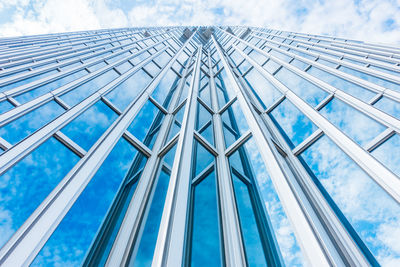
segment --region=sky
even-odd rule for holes
[[[395,44],[400,44],[400,0],[337,0],[333,1],[289,0],[276,1],[272,0],[169,0],[133,1],[123,0],[0,0],[0,37],[15,36],[105,28],[168,25],[244,25],[264,27],[301,32],[332,35],[368,41]]]

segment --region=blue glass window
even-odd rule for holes
[[[359,111],[351,107],[345,103],[335,98],[334,98],[320,111],[322,115],[328,119],[332,123],[346,134],[355,141],[361,145],[365,145],[380,133],[385,130],[385,127],[380,124],[372,119],[363,114]]]
[[[228,147],[235,141],[240,138],[241,134],[247,131],[249,128],[243,114],[239,104],[236,100],[221,116],[223,123],[223,127],[225,139],[226,147]]]
[[[379,109],[396,118],[400,119],[400,103],[393,100],[384,96],[379,101],[374,104],[374,108],[375,107]]]
[[[243,239],[246,253],[247,259],[249,266],[266,266],[266,260],[264,255],[263,248],[257,226],[256,220],[249,193],[247,186],[235,173],[232,173],[232,178],[234,187],[236,202],[238,210],[242,232]]]
[[[313,174],[315,183],[324,191],[329,195],[365,244],[376,258],[381,262],[387,262],[400,259],[397,244],[399,243],[392,238],[400,223],[400,206],[379,186],[350,159],[327,137],[324,136],[315,143],[304,152],[301,156],[310,169],[309,171]]]
[[[175,91],[175,87],[176,87],[179,81],[179,78],[172,69],[170,69],[161,80],[157,86],[154,90],[152,94],[152,97],[165,107],[167,108],[170,102],[172,96],[172,92]]]
[[[119,110],[124,111],[127,106],[134,100],[137,95],[144,90],[151,80],[150,76],[143,71],[144,70],[139,70],[134,74],[120,84],[109,93],[106,96]]]
[[[298,242],[294,234],[294,230],[284,210],[281,202],[273,184],[269,174],[259,152],[263,148],[258,148],[252,137],[244,145],[246,152],[247,158],[251,167],[250,168],[254,177],[254,182],[257,183],[258,193],[260,195],[262,203],[264,203],[267,213],[266,219],[272,228],[271,238],[276,240],[278,247],[277,254],[281,254],[284,263],[288,266],[301,266],[305,265],[304,259]],[[232,167],[236,168],[243,165],[240,160],[239,153],[234,153],[229,159]],[[243,167],[237,168],[240,173],[245,174]],[[237,160],[233,161],[234,157]]]
[[[155,247],[162,214],[163,210],[170,177],[170,173],[163,169],[161,169],[159,176],[157,180],[154,185],[155,189],[152,198],[149,203],[150,203],[149,211],[145,222],[143,233],[137,245],[139,246],[136,255],[132,256],[130,266],[150,266],[153,259],[153,255]],[[172,167],[173,160],[175,153],[176,149],[176,145],[164,156],[164,160]]]
[[[85,70],[81,70],[79,71],[74,73],[54,81],[34,89],[29,91],[25,93],[14,97],[19,103],[23,104],[27,102],[44,94],[54,90],[70,82],[82,77],[89,73]]]
[[[273,104],[276,100],[280,98],[282,95],[274,86],[255,69],[252,69],[244,78],[249,86],[253,89],[253,91],[256,95],[261,101],[261,105],[262,103],[265,109],[266,108]]]
[[[331,74],[319,69],[315,67],[312,67],[306,71],[308,73],[317,78],[324,81],[329,84],[336,88],[337,88],[365,102],[367,102],[377,93],[375,93],[350,82],[349,82]]]
[[[2,246],[23,223],[57,185],[79,160],[77,156],[54,138],[50,138],[10,169],[2,175],[0,177],[1,212],[0,219],[0,246]]]
[[[44,73],[33,76],[19,81],[13,82],[7,85],[0,87],[0,92],[3,92],[29,83],[40,79],[51,75],[59,72],[56,70],[52,70]]]
[[[165,115],[154,105],[148,100],[142,108],[131,124],[128,128],[129,133],[130,132],[141,141],[151,149],[159,131],[159,127]]]
[[[400,85],[397,84],[368,74],[364,73],[360,71],[348,68],[349,67],[340,66],[339,70],[340,70],[351,75],[358,77],[362,79],[376,84],[393,90],[400,91]]]
[[[375,149],[373,150],[371,154],[375,157],[398,176],[400,177],[400,157],[398,157],[398,153],[400,149],[400,135],[396,134]]]
[[[9,101],[5,100],[4,100],[0,102],[0,114],[4,113],[10,110],[14,107]]]
[[[329,94],[301,77],[288,70],[282,67],[274,76],[292,91],[299,96],[309,104],[314,107],[320,103],[320,102]]]
[[[112,123],[117,117],[117,116],[107,105],[100,101],[85,111],[61,130],[61,131],[88,152],[90,148]]]
[[[0,129],[0,136],[2,137],[10,143],[14,144],[31,134],[35,131],[48,123],[60,115],[65,111],[63,108],[53,101],[51,101],[36,109],[11,122],[1,128]]]
[[[75,105],[90,95],[102,88],[107,84],[118,77],[119,76],[114,70],[110,70],[83,84],[61,96],[60,97],[63,101],[67,103],[68,105],[73,106]]]
[[[191,251],[191,266],[222,266],[221,257],[221,251],[218,212],[218,206],[216,182],[216,178],[214,172],[211,172],[194,187],[193,192],[193,209]]]
[[[33,263],[33,266],[54,265],[72,265],[76,266],[81,264],[88,249],[99,228],[116,193],[119,187],[131,165],[133,159],[138,152],[126,141],[122,138],[116,145],[69,211],[38,255]]]
[[[309,119],[288,100],[285,100],[280,104],[270,113],[269,113],[274,122],[283,133],[284,137],[289,137],[289,144],[292,148],[298,145],[314,132],[317,128]]]

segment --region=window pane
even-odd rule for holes
[[[266,263],[264,255],[263,248],[257,227],[256,219],[255,218],[248,189],[246,185],[234,174],[232,174],[233,181],[237,207],[239,211],[239,215],[243,238],[249,266],[266,266]]]
[[[179,78],[175,73],[175,72],[170,69],[166,74],[161,80],[160,82],[154,90],[152,94],[152,96],[157,102],[161,104],[165,107],[169,107],[168,106],[171,96],[170,91],[178,84]]]
[[[72,167],[78,162],[79,158],[72,152],[54,138],[50,138],[0,177],[0,194],[1,198],[0,219],[0,246],[2,246],[23,223],[65,176]]]
[[[131,165],[133,159],[137,152],[127,141],[121,139],[116,145],[101,166],[54,232],[40,252],[33,263],[33,266],[56,265],[64,265],[77,266],[81,264],[88,249],[98,230],[117,191],[127,172]]]
[[[99,101],[94,105],[80,115],[61,130],[62,132],[87,151],[88,151],[91,147],[97,140],[101,136],[117,117],[117,115],[109,108],[103,102]]]
[[[332,123],[346,134],[355,141],[361,145],[365,145],[380,133],[385,130],[385,127],[343,102],[335,98],[327,104],[320,112],[325,117]]]
[[[158,127],[161,123],[165,115],[154,105],[148,100],[142,108],[131,124],[128,128],[128,131],[132,133],[136,137],[146,145],[151,148],[150,144],[152,140],[156,138],[157,134],[152,134],[152,131]]]
[[[266,108],[270,106],[278,99],[283,95],[265,78],[255,69],[252,69],[245,77],[245,79],[247,83],[256,95],[261,101],[262,105],[263,103],[264,108]]]
[[[81,85],[69,92],[59,97],[63,100],[64,101],[68,104],[68,105],[73,106],[92,94],[102,88],[107,84],[119,76],[114,70],[108,70],[110,71],[106,72],[99,76]]]
[[[293,148],[298,145],[314,132],[317,128],[309,119],[288,100],[285,100],[275,108],[270,114],[270,116],[281,131],[283,130],[285,137],[289,137],[290,141],[287,143]]]
[[[162,169],[159,176],[155,184],[155,190],[152,199],[149,203],[150,203],[149,211],[145,222],[143,233],[138,244],[138,248],[137,252],[136,257],[132,257],[129,266],[150,266],[153,259],[153,255],[155,247],[162,214],[169,182],[170,175]],[[169,159],[167,159],[168,163],[173,163],[169,160],[174,157],[176,146],[175,147],[170,150],[165,157]]]
[[[48,123],[66,111],[53,101],[52,101],[30,112],[0,128],[0,136],[2,137],[10,143],[15,144],[35,131]]]
[[[400,158],[398,154],[400,150],[400,137],[397,133],[395,135],[375,149],[370,153],[391,170],[397,175],[400,177]]]
[[[144,70],[140,70],[131,76],[126,80],[120,84],[109,93],[105,96],[121,111],[124,111],[127,106],[132,102],[139,93],[143,91],[145,87],[149,84],[151,80],[150,76],[143,71]]]
[[[383,97],[378,101],[378,102],[374,104],[374,108],[375,107],[391,115],[396,118],[400,119],[400,103],[390,99],[391,98]]]
[[[79,71],[62,78],[49,83],[32,90],[20,95],[14,97],[18,102],[22,104],[27,102],[42,95],[58,88],[70,82],[82,77],[89,73],[85,70],[80,70],[82,71]]]
[[[317,180],[330,196],[367,246],[382,265],[390,262],[399,260],[398,239],[399,239],[398,226],[400,223],[400,206],[379,186],[350,159],[330,140],[325,135],[302,154],[302,157],[309,167]]]
[[[314,107],[320,103],[328,94],[328,93],[307,81],[299,76],[288,70],[282,67],[274,76],[292,91],[303,99],[307,103]]]
[[[198,184],[194,188],[193,226],[191,254],[191,266],[222,266],[221,259],[220,236],[219,230],[218,209],[218,204],[216,192],[217,191],[214,171],[212,172]]]
[[[357,98],[366,102],[370,100],[376,93],[375,93],[350,82],[349,82],[331,74],[317,68],[313,67],[312,67],[306,72],[308,73],[321,80],[322,80],[336,88],[337,88]]]

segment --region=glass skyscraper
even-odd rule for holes
[[[252,27],[154,27],[87,31],[0,39],[0,266],[67,266],[250,266],[400,266],[400,47],[362,42],[354,40]]]

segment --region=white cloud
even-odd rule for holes
[[[0,25],[0,35],[5,36],[21,35],[105,28],[122,27],[170,25],[209,25],[213,24],[261,26],[284,30],[333,35],[376,42],[393,43],[400,43],[399,29],[400,25],[400,0],[360,0],[312,1],[304,0],[300,1],[288,0],[277,1],[241,0],[232,1],[226,0],[159,0],[137,3],[133,7],[121,5],[122,1],[114,2],[107,0],[72,0],[68,1],[56,0],[47,0],[43,1],[35,0],[3,0],[0,4],[0,17],[5,9],[15,7],[14,13],[9,14],[9,20]]]

